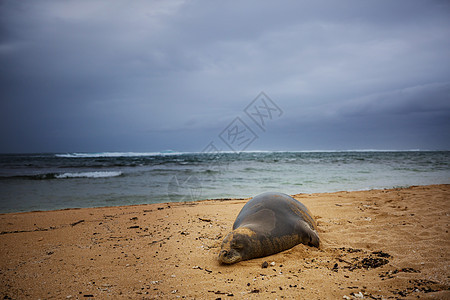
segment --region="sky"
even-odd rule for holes
[[[318,1],[105,1],[24,1],[2,0],[0,6],[0,153],[41,152],[163,151],[204,151],[208,148],[222,150],[341,150],[364,149],[393,150],[450,150],[450,2],[416,0]]]

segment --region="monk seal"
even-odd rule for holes
[[[308,209],[301,203],[295,199],[283,193],[269,192],[258,195],[246,203],[238,215],[233,225],[233,231],[228,234],[224,239],[222,243],[218,258],[219,262],[226,264],[232,264],[241,261],[271,255],[291,248],[300,243],[312,246],[319,247],[319,237],[317,231],[317,226]]]

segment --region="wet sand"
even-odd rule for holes
[[[450,213],[450,185],[435,185],[400,189],[314,194],[299,194],[293,196],[306,205],[314,216],[318,225],[321,244],[320,249],[299,245],[281,253],[228,266],[220,265],[216,259],[222,238],[230,231],[235,218],[248,199],[232,199],[210,200],[188,203],[173,203],[118,207],[60,210],[59,211],[0,214],[0,297],[7,299],[87,299],[91,298],[174,299],[181,298],[194,299],[291,299],[394,299],[450,299],[450,237],[449,233]],[[268,268],[261,268],[264,262],[269,262]]]

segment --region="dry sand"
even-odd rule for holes
[[[192,203],[174,203],[119,207],[80,209],[9,214],[0,215],[1,260],[0,265],[0,296],[4,299],[64,299],[109,298],[218,299],[282,299],[351,299],[355,298],[390,299],[395,298],[406,299],[425,298],[450,299],[450,250],[449,228],[450,214],[450,185],[436,185],[399,189],[321,194],[300,194],[294,196],[309,208],[317,221],[322,244],[320,249],[300,245],[281,253],[228,266],[220,265],[216,260],[222,238],[229,232],[236,216],[247,200],[211,200]],[[268,268],[261,267],[266,260],[269,264]]]

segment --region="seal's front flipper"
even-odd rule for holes
[[[317,233],[315,231],[311,230],[310,235],[310,240],[308,244],[309,246],[313,246],[319,248],[320,242],[319,237]]]
[[[316,231],[312,228],[310,224],[303,220],[299,220],[296,224],[296,228],[295,229],[297,233],[301,239],[301,243],[302,243],[309,246],[319,247],[320,241],[319,237]]]

